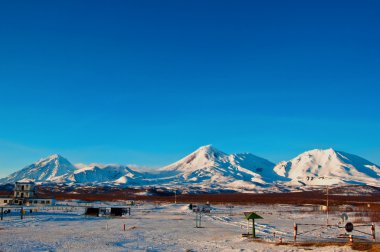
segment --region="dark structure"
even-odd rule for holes
[[[86,207],[85,215],[99,216],[100,212],[100,208],[98,208],[88,207],[87,209]]]
[[[119,217],[129,215],[130,217],[131,209],[130,207],[125,208],[119,207],[114,207],[112,208],[111,209],[110,215],[113,216],[121,216]]]
[[[109,208],[105,207],[88,207],[87,209],[86,207],[85,215],[95,216],[99,217],[100,216],[107,216],[120,217],[127,216],[131,215],[131,208],[129,207],[113,207]]]

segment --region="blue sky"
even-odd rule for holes
[[[75,1],[60,1],[0,1],[0,176],[4,176],[44,156],[59,153],[74,162],[132,163],[149,166],[160,166],[173,162],[202,145],[211,144],[226,152],[251,152],[275,162],[291,158],[307,149],[331,147],[362,156],[380,165],[380,84],[380,34],[377,29],[380,25],[380,3],[376,1]]]

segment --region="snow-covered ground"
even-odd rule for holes
[[[84,208],[71,208],[41,209],[37,212],[26,216],[22,221],[15,212],[11,215],[6,215],[3,221],[0,221],[0,251],[161,251],[297,251],[310,250],[310,248],[287,246],[279,246],[275,244],[281,236],[284,242],[293,240],[293,223],[317,223],[321,224],[326,222],[326,215],[310,211],[311,207],[297,207],[286,205],[235,206],[230,215],[230,210],[225,206],[214,206],[210,215],[202,217],[202,228],[195,228],[195,215],[189,211],[187,205],[175,204],[145,204],[132,207],[132,215],[125,218],[84,217]],[[243,217],[244,211],[254,211],[265,218],[257,221],[256,230],[257,234],[264,242],[256,242],[243,238],[241,234],[247,231],[247,222]],[[300,240],[322,240],[328,237],[335,237],[344,230],[323,227],[298,238]],[[350,246],[313,248],[317,251],[351,251]],[[330,224],[337,224],[340,220],[339,216],[333,214],[330,218]],[[312,230],[317,227],[299,226],[299,233]],[[369,231],[369,227],[362,230]],[[379,230],[376,237],[380,237]],[[124,232],[124,223],[127,227]],[[378,231],[380,225],[377,223]]]

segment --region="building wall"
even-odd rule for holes
[[[10,198],[0,198],[0,205],[7,205],[13,202],[11,201],[14,199]]]
[[[20,201],[24,203],[22,205],[26,206],[43,205],[54,205],[55,203],[55,199],[42,199],[34,198],[32,199],[27,199],[24,201],[21,199],[14,199],[12,203],[15,205],[19,205],[19,203]],[[0,203],[1,205],[1,200]]]
[[[14,197],[17,198],[30,198],[34,197],[34,195],[35,185],[31,183],[17,183],[15,184],[14,193]]]

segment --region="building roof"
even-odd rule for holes
[[[29,180],[23,179],[25,180],[21,180],[14,183],[16,184],[35,184],[34,181],[30,180]]]
[[[254,212],[244,212],[245,217],[247,220],[254,219],[262,219],[264,218],[260,216]]]

